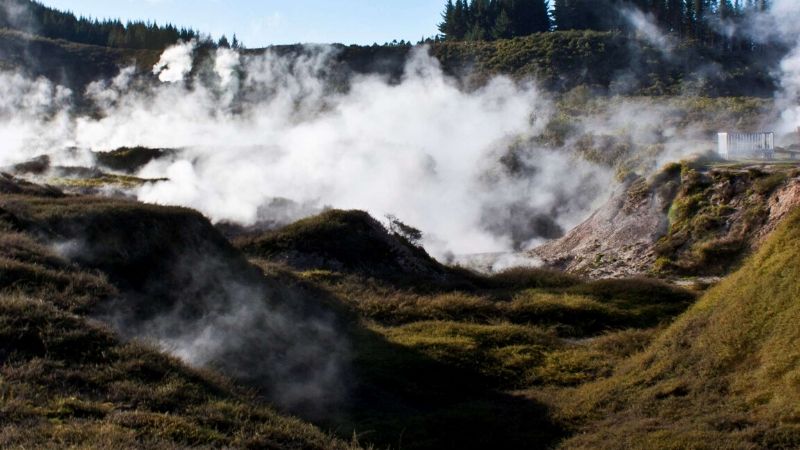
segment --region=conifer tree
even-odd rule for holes
[[[546,0],[515,0],[510,2],[509,9],[513,14],[512,18],[514,31],[515,36],[524,36],[539,32],[549,31],[551,26],[548,4]]]
[[[568,30],[574,28],[573,18],[574,16],[574,7],[571,0],[555,0],[554,7],[554,15],[556,28],[560,30]]]
[[[513,24],[505,8],[501,7],[500,12],[495,22],[492,35],[496,39],[507,39],[513,37]]]
[[[468,19],[468,7],[465,0],[457,0],[454,9],[453,15],[452,38],[459,40],[463,40],[469,28]]]
[[[454,34],[453,26],[454,22],[454,17],[455,7],[452,0],[448,0],[445,7],[445,10],[442,14],[442,21],[438,27],[439,31],[448,38],[452,38]]]

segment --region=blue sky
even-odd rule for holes
[[[104,18],[155,20],[159,23],[170,22],[180,26],[191,27],[218,37],[224,33],[230,38],[234,31],[250,49],[272,44],[307,43],[327,43],[362,44],[383,43],[394,39],[417,41],[422,37],[435,35],[444,0],[273,0],[47,0],[43,0],[44,4],[80,15]]]

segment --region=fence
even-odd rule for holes
[[[717,134],[719,143],[718,151],[721,157],[728,160],[735,159],[761,159],[770,160],[774,159],[775,148],[774,145],[774,133],[770,132],[750,133],[730,133],[725,132]]]

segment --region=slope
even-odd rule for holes
[[[562,397],[562,415],[569,420],[586,421],[579,434],[564,444],[566,448],[796,448],[800,445],[800,333],[800,228],[800,211],[795,210],[744,267],[707,293],[700,301],[673,324],[645,351],[624,363],[612,378],[583,387]]]
[[[346,270],[377,274],[390,274],[429,277],[442,277],[446,269],[428,255],[423,248],[414,245],[401,235],[389,231],[379,222],[363,211],[329,210],[319,215],[301,220],[280,229],[253,236],[236,239],[235,244],[246,254],[252,257],[261,257],[283,262],[299,269],[320,268],[335,270]]]
[[[128,297],[129,285],[147,277],[149,269],[160,270],[150,257],[170,260],[170,252],[158,245],[167,230],[179,230],[166,241],[176,244],[205,242],[205,250],[229,248],[223,239],[214,240],[213,228],[197,214],[178,209],[150,208],[123,201],[65,197],[55,190],[22,183],[4,175],[0,184],[0,387],[0,448],[175,448],[200,447],[311,448],[350,448],[348,444],[330,437],[308,423],[282,415],[231,382],[211,372],[195,370],[147,345],[122,340],[119,335],[94,319],[92,312]],[[52,238],[80,232],[98,246],[92,250],[86,246],[83,258],[68,258],[74,247]],[[150,308],[165,307],[166,295],[151,298]],[[203,300],[198,291],[191,299]],[[104,268],[106,273],[88,267]]]

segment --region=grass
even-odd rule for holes
[[[497,322],[548,327],[565,337],[584,337],[598,334],[608,330],[653,326],[683,311],[694,299],[692,294],[656,281],[643,279],[584,281],[569,277],[569,285],[557,276],[550,285],[542,281],[549,271],[533,269],[513,269],[515,273],[512,284],[498,284],[498,280],[508,280],[502,273],[483,280],[483,288],[480,283],[454,288],[446,285],[442,291],[426,290],[414,292],[374,282],[363,283],[359,277],[343,276],[315,279],[341,298],[363,317],[387,325],[400,325],[418,321],[453,321],[484,324]],[[521,283],[519,279],[528,279],[530,284]],[[522,272],[528,272],[527,276],[521,276]]]
[[[563,444],[564,448],[677,448],[688,446],[699,448],[793,448],[800,444],[799,409],[800,352],[796,344],[800,338],[800,332],[795,325],[800,318],[800,286],[797,269],[800,265],[800,212],[796,211],[742,268],[708,292],[702,299],[655,339],[644,351],[625,361],[611,378],[586,385],[560,397],[562,414],[572,420],[584,421],[579,434]]]
[[[472,274],[471,282],[460,286],[447,283],[414,289],[362,275],[316,270],[294,275],[347,307],[357,330],[363,327],[368,331],[353,331],[354,363],[361,388],[355,397],[359,412],[349,424],[339,426],[376,430],[375,436],[363,438],[377,446],[397,445],[400,435],[405,448],[440,448],[457,441],[462,448],[500,447],[513,448],[533,445],[550,446],[562,438],[564,432],[559,423],[553,423],[541,402],[510,395],[505,391],[532,388],[558,390],[611,376],[613,367],[627,356],[642,349],[654,335],[651,326],[668,322],[692,303],[693,295],[657,282],[638,280],[588,282],[572,277],[555,277],[548,282],[547,271],[516,269],[511,274],[482,278]]]
[[[250,256],[282,260],[301,268],[321,268],[337,270],[355,270],[372,273],[393,274],[438,275],[444,269],[420,247],[414,246],[401,236],[389,233],[382,224],[362,211],[329,210],[319,215],[301,220],[278,230],[267,232],[261,235],[241,238],[235,241],[236,246]]]
[[[191,446],[297,448],[353,448],[357,446],[337,440],[298,420],[282,416],[235,389],[229,382],[209,373],[197,371],[148,347],[133,343],[123,344],[106,328],[60,310],[44,301],[0,293],[0,350],[4,363],[0,368],[0,408],[4,425],[0,435],[0,447],[74,446],[111,448],[156,447],[174,448]]]
[[[529,386],[535,382],[534,369],[539,366],[544,358],[545,353],[560,345],[554,333],[533,327],[508,324],[475,324],[439,321],[437,322],[417,322],[395,327],[375,327],[375,331],[387,337],[390,342],[415,350],[435,360],[471,373],[476,373],[496,387],[510,389]]]
[[[123,342],[109,328],[90,318],[90,314],[125,295],[136,283],[154,274],[165,283],[163,289],[174,290],[176,280],[164,276],[165,261],[191,248],[225,261],[228,268],[241,276],[259,276],[229,244],[199,214],[185,209],[149,206],[127,201],[86,197],[51,197],[45,196],[0,195],[3,222],[9,226],[0,233],[0,413],[3,425],[0,435],[0,447],[163,448],[209,447],[302,448],[359,448],[358,443],[340,440],[307,423],[275,411],[252,393],[213,372],[193,369],[149,346],[135,342]],[[159,298],[153,290],[140,307],[158,309]],[[81,252],[73,255],[69,245],[59,245],[72,242],[80,244]],[[87,240],[82,244],[75,240],[79,236]]]
[[[347,420],[330,425],[343,430],[374,430],[362,439],[379,447],[439,448],[457,443],[463,448],[499,447],[514,448],[540,442],[542,447],[552,445],[564,435],[560,424],[551,421],[543,403],[512,395],[508,391],[530,389],[561,390],[611,376],[617,363],[643,349],[664,326],[693,303],[695,295],[659,282],[645,279],[590,281],[550,270],[520,268],[485,277],[462,269],[447,269],[443,278],[409,278],[415,282],[399,282],[392,277],[343,266],[336,268],[320,260],[302,269],[284,263],[271,252],[248,251],[268,276],[299,287],[324,302],[340,305],[350,327],[349,334],[353,345],[357,390],[352,394],[356,412]],[[302,248],[322,245],[332,258],[339,258],[338,249],[323,241],[338,236],[346,240],[358,235],[360,221],[352,226],[339,218],[347,212],[317,217],[269,234],[271,246],[282,241],[281,252],[299,249],[293,243],[303,238]]]
[[[490,277],[435,265],[437,276],[418,275],[397,261],[407,257],[424,266],[433,262],[384,230],[363,213],[333,211],[250,241],[253,245],[266,242],[279,252],[250,250],[262,270],[257,270],[203,218],[193,211],[112,199],[1,195],[2,220],[12,231],[0,232],[0,356],[8,362],[0,367],[0,407],[7,424],[0,433],[0,446],[19,446],[162,447],[351,448],[354,433],[360,442],[382,448],[516,448],[530,446],[551,447],[564,438],[570,421],[556,422],[544,401],[518,395],[518,391],[534,388],[546,392],[557,392],[611,377],[621,361],[645,347],[695,299],[692,294],[656,281],[641,279],[593,281],[542,269],[513,269]],[[189,307],[220,295],[219,287],[233,278],[266,285],[289,306],[322,308],[335,315],[350,345],[346,384],[352,386],[346,405],[330,415],[315,418],[318,427],[280,414],[249,393],[257,384],[240,386],[212,372],[192,369],[144,344],[122,342],[108,329],[85,315],[120,303],[150,318],[181,304]],[[334,267],[322,259],[311,259],[310,267],[299,269],[270,256],[311,251],[341,262]],[[367,248],[372,265],[384,264],[382,271],[365,271],[358,263],[340,264],[358,256],[353,248],[335,240]],[[201,281],[173,269],[188,260],[192,269],[199,260],[214,267]]]
[[[69,188],[100,188],[110,186],[126,189],[132,189],[137,188],[147,183],[164,180],[144,179],[128,175],[108,174],[103,174],[98,176],[89,178],[54,178],[47,181],[56,187]]]
[[[171,151],[169,150],[145,148],[146,147],[138,147],[130,148],[124,147],[108,152],[99,152],[95,153],[96,163],[100,166],[116,171],[131,174],[136,172],[150,162],[156,159],[169,155]]]

